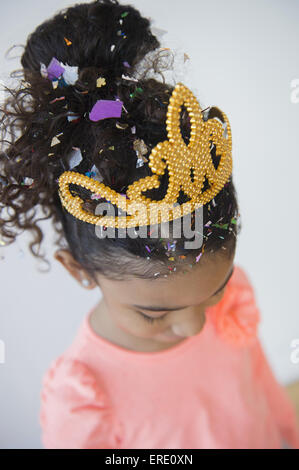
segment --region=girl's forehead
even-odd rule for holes
[[[218,257],[218,259],[214,258],[213,262],[208,262],[199,266],[193,267],[193,269],[183,274],[172,275],[167,278],[158,278],[153,280],[139,279],[139,278],[121,281],[112,280],[101,277],[100,281],[100,286],[105,296],[109,296],[110,300],[127,305],[133,305],[157,307],[163,306],[171,308],[183,307],[187,305],[197,304],[202,302],[207,299],[219,289],[226,280],[233,268],[233,258]]]

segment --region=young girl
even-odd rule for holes
[[[37,237],[29,248],[34,256],[43,257],[33,249],[44,239],[32,208],[41,207],[46,218],[51,217],[60,236],[55,257],[87,290],[100,287],[102,299],[87,313],[71,345],[51,363],[42,380],[40,419],[43,447],[48,448],[111,449],[146,448],[280,448],[284,446],[299,448],[299,431],[293,406],[285,390],[277,381],[267,361],[257,334],[260,315],[252,285],[244,270],[234,262],[237,236],[240,229],[238,204],[231,174],[230,129],[226,116],[216,108],[194,111],[194,101],[186,98],[175,122],[176,102],[189,92],[181,83],[177,88],[147,75],[153,71],[163,76],[159,59],[165,51],[150,30],[150,22],[131,6],[105,0],[71,7],[43,23],[29,36],[21,61],[25,80],[5,100],[1,123],[3,150],[1,154],[1,206],[9,209],[0,226],[3,240],[12,243],[18,234],[10,229],[30,229]],[[202,244],[186,248],[187,236],[172,234],[176,220],[186,221],[186,217],[169,219],[169,233],[152,237],[152,227],[141,237],[121,237],[121,227],[116,227],[114,236],[102,236],[114,226],[95,223],[105,216],[97,214],[98,205],[114,206],[114,195],[129,199],[138,199],[138,188],[132,184],[139,180],[143,189],[156,173],[159,184],[148,183],[145,197],[157,202],[179,191],[178,203],[181,207],[196,194],[204,194],[202,209]],[[141,66],[152,53],[151,67],[141,72]],[[197,214],[193,210],[189,229],[195,226]],[[13,137],[10,141],[4,136],[8,129]],[[143,225],[137,218],[133,231]],[[171,151],[162,155],[162,147]],[[101,237],[95,230],[101,228]]]

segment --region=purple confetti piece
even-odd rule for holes
[[[201,253],[196,257],[196,261],[197,263],[202,255],[202,253]]]
[[[130,68],[131,67],[129,63],[126,61],[122,63],[124,64],[123,65],[128,68]]]
[[[48,77],[51,81],[52,80],[55,78],[59,78],[65,71],[65,70],[60,64],[58,60],[54,57],[53,57],[48,67],[47,66]]]
[[[145,246],[148,252],[151,252],[150,248],[146,245]]]
[[[90,120],[95,122],[103,119],[110,118],[117,118],[121,117],[123,103],[122,101],[102,100],[98,100],[93,107],[89,115]]]

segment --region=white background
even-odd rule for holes
[[[299,2],[295,0],[184,0],[135,0],[130,3],[153,20],[153,27],[168,31],[161,39],[163,47],[177,48],[186,52],[190,58],[188,77],[183,80],[196,94],[202,106],[217,105],[228,115],[232,127],[234,167],[233,172],[238,195],[243,226],[239,239],[236,260],[247,272],[254,286],[262,317],[260,336],[267,356],[278,379],[285,384],[299,379],[299,364],[291,361],[292,341],[299,338],[298,297],[298,192],[299,103],[291,103],[291,81],[299,78]],[[0,269],[1,293],[0,338],[5,344],[5,363],[0,365],[0,448],[41,448],[38,418],[40,399],[41,377],[51,361],[66,349],[71,342],[81,321],[101,295],[100,291],[90,291],[82,289],[52,256],[54,233],[48,220],[40,225],[47,233],[44,248],[52,265],[51,273],[40,273],[37,268],[44,269],[30,254],[26,244],[32,237],[21,235],[15,245],[0,249]],[[18,59],[7,60],[3,57],[8,48],[15,44],[25,44],[26,38],[42,21],[73,3],[61,0],[28,1],[14,0],[7,2],[1,1],[1,48],[0,52],[1,78],[6,80],[6,74],[20,66]],[[22,50],[15,49],[11,55],[20,55]]]

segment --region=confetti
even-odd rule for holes
[[[150,248],[146,245],[145,246],[148,252],[151,252]]]
[[[125,18],[129,13],[130,12],[125,12],[121,14],[121,18]]]
[[[54,57],[53,57],[48,67],[47,68],[48,79],[53,80],[56,78],[58,78],[63,74],[65,70],[64,67],[62,67],[59,61]]]
[[[104,178],[103,177],[99,170],[98,169],[96,165],[92,165],[94,166],[90,170],[93,175],[93,179],[94,179],[99,182],[102,182]],[[110,202],[109,200],[108,202]]]
[[[138,82],[138,79],[136,79],[132,77],[127,76],[123,74],[122,75],[122,79],[131,81]]]
[[[106,82],[105,78],[101,77],[100,76],[97,80],[97,85],[95,86],[100,87],[107,85],[106,84]]]
[[[72,113],[69,113],[67,117],[68,121],[78,121],[80,119],[80,115]]]
[[[116,127],[119,129],[123,130],[127,128],[128,128],[129,125],[126,123],[122,123],[116,122]]]
[[[151,30],[153,34],[159,38],[163,38],[161,37],[164,36],[168,31],[158,28],[152,27]]]
[[[91,195],[91,199],[94,199],[92,200],[96,199],[100,199],[102,197],[101,194],[93,194]]]
[[[143,93],[143,89],[141,87],[137,87],[135,91],[132,93],[130,95],[131,98],[135,98],[136,94],[139,93]]]
[[[115,150],[115,146],[111,146],[107,149],[114,151]]]
[[[148,153],[148,148],[145,143],[143,139],[139,139],[139,138],[135,140],[133,144],[133,147],[135,151],[138,156],[144,155]]]
[[[58,138],[57,137],[56,135],[52,140],[51,144],[51,148],[52,147],[56,145],[61,143],[60,142]]]
[[[114,44],[112,45],[111,46],[111,52],[113,52],[116,46]]]
[[[25,177],[22,183],[20,184],[22,185],[29,186],[29,187],[33,185],[34,181],[35,180],[29,177]]]
[[[201,253],[196,257],[196,261],[197,263],[202,255],[202,253]]]
[[[64,39],[67,45],[68,46],[72,45],[72,41],[71,41],[68,39],[64,37]]]
[[[56,98],[50,102],[50,104],[54,104],[55,102],[60,101],[65,99],[65,96],[63,96],[59,98]]]
[[[96,175],[95,172],[91,171],[90,172],[86,172],[85,175],[91,178]]]
[[[140,167],[144,166],[144,162],[142,158],[138,158],[136,162],[136,168],[140,168]]]
[[[122,101],[102,100],[98,100],[94,106],[89,114],[89,116],[90,120],[95,122],[101,120],[108,118],[121,117],[123,103]]]
[[[68,156],[67,162],[69,167],[69,170],[71,170],[80,164],[83,158],[82,155],[80,148],[74,147],[73,146],[72,151]]]
[[[66,85],[74,85],[77,81],[79,77],[78,72],[78,66],[70,66],[67,64],[60,63],[61,65],[65,70],[63,73],[63,78],[65,82]]]
[[[122,63],[124,64],[123,65],[128,68],[130,68],[131,67],[129,63],[126,61]]]
[[[46,65],[42,63],[40,63],[40,72],[42,77],[44,78],[48,78],[48,73]]]
[[[221,225],[217,224],[213,224],[211,225],[218,228],[227,229],[228,228],[228,224]]]

